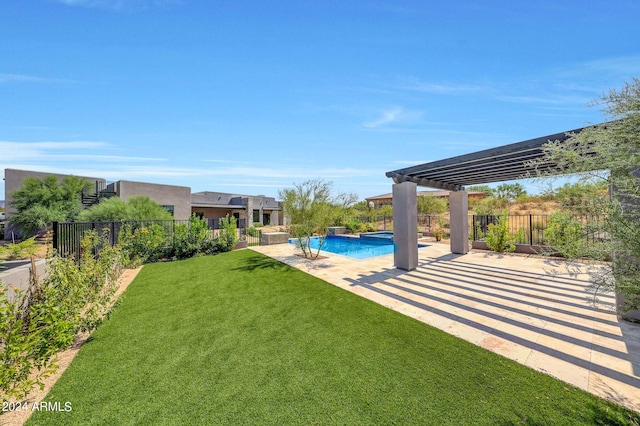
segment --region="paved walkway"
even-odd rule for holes
[[[419,249],[419,266],[416,271],[406,272],[393,268],[393,255],[380,256],[369,259],[359,260],[324,252],[325,259],[312,261],[295,256],[295,248],[289,244],[256,247],[252,249],[287,263],[333,284],[530,367],[556,377],[577,387],[640,412],[640,325],[619,320],[613,312],[614,298],[609,296],[600,297],[597,307],[592,303],[586,290],[588,276],[584,273],[572,277],[566,270],[566,263],[542,258],[474,252],[464,255],[451,255],[448,245],[433,243],[427,247]]]

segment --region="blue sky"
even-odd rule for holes
[[[387,171],[567,130],[606,119],[590,101],[640,74],[640,3],[635,0],[491,1],[325,1],[65,0],[0,0],[0,169],[14,168],[191,186],[193,192],[205,190],[276,196],[279,189],[316,177],[333,181],[336,191],[357,193],[361,198],[390,192],[392,181],[384,176]]]

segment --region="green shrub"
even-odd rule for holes
[[[130,224],[125,224],[122,229],[119,236],[119,244],[123,251],[127,253],[129,261],[127,265],[132,266],[151,262],[155,262],[167,256],[170,251],[170,242],[163,227],[158,224],[138,228],[134,230]]]
[[[218,246],[220,250],[224,252],[232,250],[238,242],[236,220],[233,216],[228,215],[224,218],[220,219],[220,232],[218,242]]]
[[[573,217],[570,212],[557,212],[552,214],[544,233],[545,240],[557,253],[565,257],[573,258],[583,253],[586,242],[585,234],[581,224]]]
[[[515,245],[513,244],[513,240],[510,235],[508,221],[508,213],[505,209],[500,216],[497,224],[489,224],[487,232],[484,238],[487,245],[491,250],[502,253],[503,252],[511,252],[515,251]]]
[[[170,256],[176,259],[184,259],[192,257],[205,251],[205,245],[207,245],[206,249],[210,251],[211,247],[206,243],[212,239],[211,234],[208,228],[207,220],[200,218],[193,214],[189,219],[189,224],[180,224],[176,225],[173,238],[173,243],[170,249]]]
[[[30,238],[18,243],[13,244],[9,244],[6,246],[0,246],[0,258],[7,260],[15,260],[24,259],[28,258],[36,253],[38,246],[34,238]]]
[[[487,197],[482,200],[475,205],[474,210],[476,215],[495,215],[497,211],[505,208],[507,203],[505,199],[501,198]]]
[[[448,207],[448,204],[446,199],[433,196],[426,196],[422,195],[417,197],[417,208],[419,214],[428,215],[434,215],[441,214],[447,211]]]
[[[135,220],[173,220],[172,214],[165,209],[158,203],[147,196],[140,195],[132,197],[125,201],[118,197],[114,197],[103,199],[97,204],[86,210],[83,210],[78,216],[78,220],[89,222]]]
[[[368,232],[374,232],[378,231],[378,224],[373,222],[369,222],[365,224],[365,231]]]
[[[43,386],[42,380],[56,371],[54,356],[58,351],[70,348],[78,331],[90,331],[96,328],[109,313],[123,263],[121,250],[110,247],[106,235],[100,236],[90,231],[81,242],[81,259],[54,257],[48,263],[48,277],[40,283],[34,276],[29,291],[16,291],[11,301],[4,289],[0,290],[0,402],[23,399],[35,385]],[[100,257],[93,255],[99,251]]]
[[[360,222],[357,221],[353,219],[349,219],[344,225],[349,232],[351,233],[355,233],[359,232],[359,230]]]
[[[260,231],[254,226],[246,228],[246,234],[252,237],[259,237],[260,233]]]

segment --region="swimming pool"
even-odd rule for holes
[[[361,238],[329,235],[326,238],[321,250],[329,252],[343,255],[358,259],[362,259],[394,253],[394,247],[393,242],[390,236],[381,237]],[[311,237],[311,249],[318,249],[320,242],[320,237]],[[297,239],[290,239],[289,242],[293,244],[298,244]],[[420,248],[425,245],[419,245]]]
[[[392,240],[393,236],[393,232],[387,231],[382,231],[378,232],[361,233],[359,238],[363,238],[365,239],[367,238],[382,239],[380,238]]]

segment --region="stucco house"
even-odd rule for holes
[[[217,227],[217,221],[229,214],[237,218],[239,224],[248,226],[261,225],[283,225],[282,211],[279,202],[274,198],[261,195],[253,196],[247,195],[216,192],[204,191],[191,194],[191,208],[194,213],[208,219],[211,227]]]
[[[109,183],[104,178],[79,176],[88,180],[95,184],[94,189],[87,194],[83,194],[82,201],[86,208],[97,202],[98,195],[119,197],[126,201],[132,196],[141,195],[148,196],[170,212],[176,220],[186,220],[194,213],[208,219],[211,227],[217,227],[217,221],[228,214],[235,216],[239,221],[239,227],[251,226],[255,224],[272,225],[283,225],[282,211],[279,202],[274,198],[261,195],[256,196],[205,191],[192,194],[190,187],[121,180],[116,182]],[[12,169],[4,169],[6,216],[6,227],[5,238],[11,235],[11,231],[18,232],[17,228],[11,225],[10,217],[15,211],[11,204],[11,194],[22,187],[24,179],[31,177],[42,179],[47,176],[56,176],[60,181],[65,177],[71,175]]]

